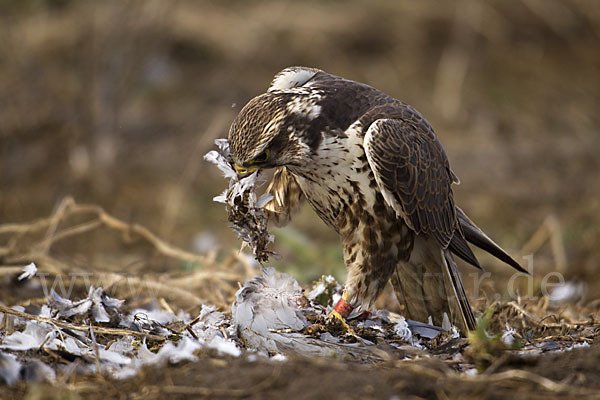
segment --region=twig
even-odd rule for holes
[[[186,261],[206,264],[206,257],[177,248],[163,241],[146,228],[137,224],[129,224],[109,214],[102,208],[95,205],[78,204],[70,197],[63,199],[52,216],[26,224],[8,224],[0,225],[0,234],[7,233],[13,233],[18,234],[11,241],[8,246],[2,249],[1,255],[9,255],[14,248],[19,237],[26,234],[46,229],[46,234],[43,240],[30,247],[36,249],[29,254],[20,256],[20,258],[31,259],[47,254],[53,243],[58,240],[95,229],[103,225],[109,228],[128,233],[132,232],[142,237],[158,250],[157,251],[166,256]],[[93,214],[97,219],[70,228],[58,233],[58,227],[61,221],[72,215],[80,214]]]
[[[227,271],[198,271],[186,275],[180,278],[174,278],[170,280],[170,284],[181,287],[192,287],[194,282],[203,282],[209,279],[225,280],[230,281],[237,282],[242,276],[238,273]]]
[[[153,233],[143,226],[136,224],[130,225],[104,212],[104,210],[96,206],[91,206],[95,208],[99,218],[105,225],[111,228],[123,231],[131,231],[136,233],[141,236],[153,245],[158,251],[164,255],[182,260],[201,263],[205,263],[205,259],[203,256],[185,251],[172,246],[168,244],[153,234]]]
[[[200,339],[199,338],[195,332],[194,332],[192,328],[188,326],[187,328],[186,326],[186,329],[191,336],[196,340]]]
[[[174,315],[176,315],[176,314],[172,308],[165,299],[164,297],[160,297],[159,299],[159,303],[163,309]]]
[[[191,328],[192,327],[200,321],[200,317],[199,316],[195,318],[192,321],[187,324],[186,324],[182,330],[182,332],[184,328],[185,329]]]
[[[538,317],[533,315],[519,305],[513,301],[511,301],[506,304],[512,307],[526,317],[538,325],[547,326],[545,322]]]
[[[99,347],[95,336],[93,327],[91,323],[90,322],[89,329],[90,336],[93,346],[93,348],[95,357],[96,373],[99,379],[102,381],[104,380],[102,376],[101,369],[100,360]]]
[[[90,327],[86,326],[77,325],[62,321],[30,314],[14,310],[1,304],[0,306],[0,312],[31,320],[35,320],[58,326],[62,328],[69,329],[77,331],[90,332]],[[125,336],[132,336],[140,338],[144,338],[156,341],[164,341],[168,339],[166,337],[134,331],[126,329],[109,328],[98,326],[93,326],[94,332],[101,334]]]
[[[168,283],[157,282],[146,279],[143,279],[131,276],[127,276],[116,273],[107,273],[104,277],[104,287],[106,291],[108,291],[122,283],[126,283],[127,288],[132,292],[135,292],[135,287],[142,287],[157,296],[163,297],[168,295],[183,300],[189,304],[202,304],[206,302],[204,300],[186,290],[179,287],[172,280]]]
[[[80,234],[96,229],[102,226],[101,222],[97,220],[91,220],[93,221],[86,222],[63,230],[55,234],[53,238],[53,243],[57,242],[68,237]]]
[[[68,209],[72,207],[75,203],[74,199],[70,197],[67,197],[60,202],[56,210],[50,218],[49,226],[46,232],[44,240],[32,247],[39,249],[38,251],[42,254],[47,254],[52,244],[53,244],[54,238],[58,230],[58,226],[63,219]]]
[[[551,323],[543,321],[549,317],[541,318],[533,315],[529,312],[517,304],[513,301],[507,303],[507,304],[538,325],[540,325],[546,328],[562,328],[564,327],[575,328],[579,326],[589,326],[594,325],[598,322],[592,320],[588,321],[579,321],[571,323],[564,321],[557,323]]]

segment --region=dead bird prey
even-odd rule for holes
[[[244,177],[240,177],[233,168],[231,162],[228,142],[224,139],[217,139],[215,143],[219,150],[208,152],[204,159],[217,165],[226,178],[230,179],[229,188],[221,195],[214,198],[215,201],[225,203],[228,214],[228,219],[232,224],[232,228],[237,232],[240,239],[250,245],[256,258],[259,262],[266,261],[271,253],[266,248],[269,243],[273,241],[273,236],[267,232],[267,218],[263,210],[264,205],[274,197],[269,194],[264,194],[257,200],[256,189],[259,171]]]
[[[392,350],[402,342],[418,346],[422,340],[427,341],[437,337],[442,329],[418,322],[407,320],[398,315],[381,310],[369,318],[360,322],[357,326],[369,330],[370,341],[357,336],[349,343],[333,329],[321,324],[326,308],[315,299],[326,291],[322,283],[316,283],[306,298],[298,282],[290,275],[276,272],[274,268],[262,268],[262,275],[250,279],[238,290],[232,305],[232,321],[235,325],[240,338],[247,347],[264,351],[307,356],[328,356],[347,357],[364,361],[381,359],[381,355],[375,348]],[[338,297],[336,281],[332,292]],[[322,282],[327,279],[334,279],[330,276],[322,278]],[[382,340],[372,342],[375,336]],[[375,346],[375,342],[379,342],[380,346]]]
[[[264,168],[277,168],[267,192],[274,196],[265,206],[269,218],[280,224],[286,222],[304,196],[323,221],[340,234],[348,274],[343,297],[336,306],[333,316],[346,318],[352,311],[369,311],[390,278],[405,317],[426,322],[430,316],[436,325],[441,325],[445,314],[464,333],[474,327],[475,320],[452,254],[481,269],[467,242],[474,244],[522,272],[522,267],[475,225],[454,202],[451,185],[459,181],[451,169],[446,155],[431,126],[416,109],[367,85],[342,78],[313,68],[290,67],[277,74],[266,92],[252,99],[241,111],[232,124],[229,134],[230,157],[238,174],[242,177]]]

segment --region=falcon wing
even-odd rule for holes
[[[406,118],[386,119],[377,119],[368,129],[364,139],[364,147],[369,164],[386,201],[405,221],[417,234],[424,233],[434,236],[443,248],[447,248],[451,241],[458,226],[451,185],[455,179],[444,151],[428,123],[418,116],[405,113]]]
[[[451,184],[457,183],[458,179],[451,170],[445,153],[430,125],[417,113],[407,108],[402,110],[402,117],[376,120],[368,128],[363,144],[368,161],[378,185],[386,201],[405,221],[416,233],[426,233],[436,238],[440,245],[476,267],[482,269],[477,259],[468,245],[467,241],[484,250],[521,272],[529,273],[523,268],[474,224],[461,209],[455,206],[452,195]]]
[[[425,233],[415,239],[414,250],[408,261],[398,265],[392,277],[392,285],[407,317],[424,321],[429,317],[440,326],[446,317],[463,332],[474,328],[475,320],[459,274],[450,251],[479,268],[479,264],[466,242],[459,224],[450,185],[457,180],[451,170],[445,153],[429,124],[419,115],[407,109],[400,118],[375,120],[368,129],[363,144],[368,161],[378,185],[386,201],[417,234]]]

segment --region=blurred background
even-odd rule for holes
[[[0,224],[21,223],[49,216],[63,197],[73,196],[77,202],[97,204],[119,219],[145,226],[162,239],[184,249],[201,253],[212,252],[218,261],[240,244],[227,226],[225,208],[211,200],[228,185],[216,168],[202,159],[216,138],[226,137],[230,122],[248,100],[266,90],[273,75],[288,65],[308,66],[369,84],[418,108],[433,125],[462,184],[455,187],[456,202],[493,238],[527,266],[527,254],[534,257],[535,291],[545,273],[558,270],[567,281],[587,285],[587,297],[598,297],[600,249],[600,2],[582,0],[564,1],[551,0],[373,1],[185,1],[1,0],[0,5]],[[306,206],[288,228],[276,230],[274,250],[282,256],[270,264],[290,272],[304,284],[328,272],[343,280],[345,275],[338,238]],[[53,247],[54,255],[94,268],[107,258],[124,271],[133,265],[99,236],[88,236]],[[513,272],[478,251],[482,263],[499,278],[488,283],[503,293],[501,278],[508,279]],[[168,265],[158,263],[151,268],[169,273]],[[138,270],[150,267],[144,261]]]

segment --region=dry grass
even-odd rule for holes
[[[136,303],[149,298],[166,299],[184,306],[185,310],[197,309],[203,304],[213,304],[227,309],[239,282],[256,273],[255,266],[235,250],[227,258],[217,261],[215,251],[202,255],[191,253],[168,244],[141,225],[126,223],[107,213],[98,205],[78,204],[71,198],[65,198],[50,217],[26,223],[0,225],[0,237],[8,238],[5,246],[0,247],[0,254],[5,265],[0,265],[0,272],[8,277],[18,275],[22,265],[33,262],[37,265],[45,283],[50,282],[54,288],[59,281],[64,291],[63,281],[69,280],[69,290],[92,284],[103,287],[109,292],[122,297],[135,297]],[[89,254],[85,255],[73,243],[77,241],[84,243],[95,241],[116,243],[115,254],[98,254],[98,249],[93,246],[87,248]],[[137,273],[132,274],[110,260],[116,255],[121,262],[141,265]],[[170,259],[171,272],[151,271],[155,263],[165,264]],[[54,251],[63,240],[71,242],[59,257]],[[81,267],[76,264],[83,258],[96,261],[94,266]],[[27,297],[16,299],[20,302],[32,303],[38,300]],[[185,265],[193,272],[183,273],[176,265]],[[7,294],[2,301],[15,303]],[[13,293],[18,297],[18,287]]]

